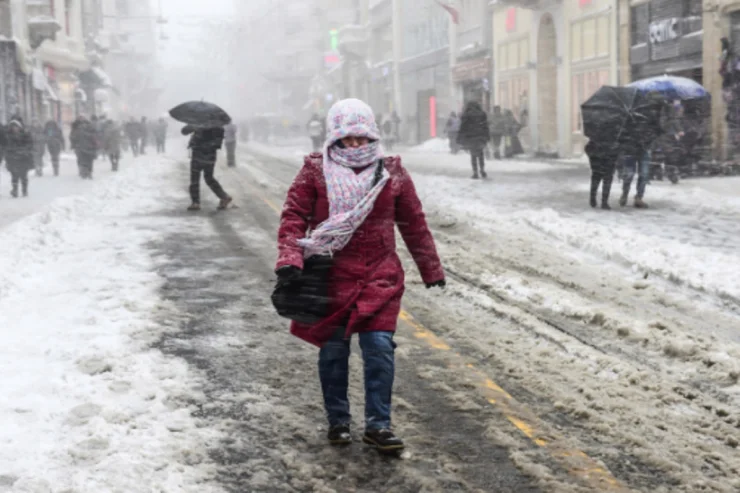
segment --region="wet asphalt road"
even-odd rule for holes
[[[196,403],[199,415],[221,436],[211,444],[208,455],[218,466],[217,481],[233,492],[323,491],[372,492],[467,491],[524,493],[540,491],[534,480],[515,466],[507,446],[490,439],[487,430],[499,427],[524,446],[533,448],[496,409],[485,405],[485,399],[471,389],[460,389],[431,377],[437,369],[443,380],[446,359],[406,334],[399,334],[394,420],[396,430],[406,439],[409,453],[402,459],[383,458],[358,441],[348,449],[333,449],[325,443],[324,421],[315,366],[317,350],[289,335],[286,322],[274,315],[268,298],[273,284],[274,243],[277,214],[250,192],[251,177],[244,169],[222,170],[218,173],[240,208],[218,213],[205,210],[193,216],[179,210],[175,203],[161,212],[173,220],[197,224],[193,230],[166,237],[150,247],[158,260],[160,274],[166,281],[161,293],[186,316],[178,332],[165,336],[157,346],[166,353],[180,357],[207,374],[206,404]],[[360,362],[354,351],[351,393],[355,411],[355,436],[360,438],[362,398]]]

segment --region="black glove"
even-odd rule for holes
[[[434,287],[445,288],[446,284],[446,281],[447,280],[443,279],[438,281],[430,283],[426,283],[426,288],[429,289]]]
[[[297,267],[293,266],[284,266],[277,269],[276,273],[278,277],[278,282],[282,283],[292,281],[298,279],[302,275],[302,270]]]

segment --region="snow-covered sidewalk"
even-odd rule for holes
[[[3,342],[0,354],[0,491],[44,493],[70,491],[77,493],[177,491],[209,492],[203,467],[190,467],[209,431],[197,427],[190,410],[178,398],[196,389],[200,378],[181,360],[166,357],[152,347],[177,315],[173,308],[161,302],[157,291],[162,286],[146,244],[156,238],[172,222],[156,214],[168,198],[182,195],[174,160],[150,156],[128,161],[119,174],[95,182],[84,194],[57,199],[42,211],[19,220],[0,230],[0,336]]]

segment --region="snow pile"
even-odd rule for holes
[[[294,162],[302,162],[303,158],[312,152],[310,140],[307,137],[305,146],[293,144],[277,147],[270,145],[257,142],[250,142],[245,146],[253,152],[260,155],[273,157],[282,160]]]
[[[426,141],[419,145],[410,148],[410,152],[442,153],[449,153],[450,149],[449,140],[445,138],[435,138]]]
[[[198,454],[206,437],[181,401],[182,395],[198,400],[197,383],[184,362],[164,356],[150,346],[167,329],[153,318],[166,319],[172,308],[160,303],[158,295],[160,284],[145,244],[155,238],[169,221],[143,215],[155,213],[177,183],[167,162],[139,158],[115,177],[96,182],[88,195],[58,199],[47,210],[18,221],[0,231],[4,254],[0,259],[0,335],[4,343],[0,349],[0,468],[0,489],[11,486],[11,491],[98,493],[105,491],[147,492],[158,491],[214,491],[204,484],[203,473],[192,468],[206,459]]]
[[[608,226],[597,223],[586,223],[581,220],[568,218],[551,209],[546,209],[539,211],[526,211],[519,215],[524,221],[536,229],[576,247],[601,254],[612,260],[625,261],[637,266],[641,271],[656,273],[670,280],[725,297],[740,300],[740,264],[738,257],[725,254],[706,248],[664,238],[658,239],[641,233],[633,228],[618,226]]]

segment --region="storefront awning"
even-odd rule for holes
[[[97,67],[93,67],[91,70],[95,73],[100,80],[103,87],[113,87],[112,81],[109,75],[101,68]]]
[[[112,87],[112,81],[109,75],[100,67],[92,67],[88,70],[79,73],[79,79],[85,86],[97,88],[102,87]]]

